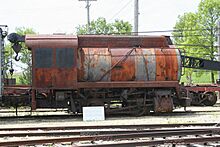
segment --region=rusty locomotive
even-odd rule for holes
[[[180,51],[174,47],[169,37],[163,36],[126,36],[104,35],[32,35],[20,36],[14,33],[8,36],[9,41],[13,43],[13,47],[17,54],[19,50],[20,42],[24,42],[31,51],[32,55],[32,78],[31,95],[32,109],[43,107],[65,107],[74,113],[81,113],[84,106],[104,106],[106,113],[127,113],[137,115],[147,114],[151,111],[156,112],[171,112],[176,106],[187,106],[192,99],[185,88],[179,84],[182,71],[182,67],[210,69],[207,65],[211,62],[220,65],[218,62],[199,59],[181,55]],[[216,100],[216,96],[213,92],[203,101],[210,105]],[[46,91],[43,97],[36,96],[41,91]],[[206,97],[203,95],[199,95],[199,98]]]

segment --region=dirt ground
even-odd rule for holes
[[[211,123],[215,122],[216,123],[220,123],[220,103],[218,103],[214,106],[210,107],[199,106],[195,107],[187,107],[186,112],[184,112],[184,108],[181,108],[174,110],[174,113],[164,114],[156,114],[158,115],[153,114],[149,116],[136,117],[124,116],[109,116],[103,121],[89,121],[85,122],[82,120],[82,116],[78,117],[68,118],[62,119],[62,117],[58,119],[32,119],[28,120],[18,119],[5,119],[0,117],[0,127],[19,127],[50,126],[60,126],[67,125],[65,126],[74,125],[76,126],[81,125],[115,125],[128,124],[126,125],[135,124],[159,124],[186,123],[203,123],[201,122]],[[56,112],[61,114],[64,112]]]

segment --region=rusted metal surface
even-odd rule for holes
[[[136,52],[135,57],[135,70],[136,80],[141,81],[147,81],[149,80],[148,76],[149,78],[148,73],[149,75],[148,71],[148,67],[147,69],[145,65],[147,64],[145,58],[145,56],[143,54],[143,49],[139,48],[138,48],[134,51],[136,51],[135,54]]]
[[[95,145],[85,145],[88,147],[95,147],[93,146],[100,147],[115,147],[115,146],[119,147],[136,146],[153,146],[158,145],[167,146],[165,145],[169,146],[171,145],[176,146],[180,145],[181,146],[187,146],[192,143],[203,143],[203,145],[194,145],[197,146],[203,146],[209,142],[218,142],[220,139],[220,137],[204,137],[198,138],[194,137],[190,138],[192,137],[188,138],[181,138],[157,140],[143,141],[132,141],[120,143],[97,144]],[[214,144],[210,144],[210,146],[217,146],[220,144],[218,143]],[[82,146],[84,146],[83,144]]]
[[[64,104],[63,107],[69,107],[67,104],[68,99],[71,99],[71,111],[76,111],[81,112],[78,107],[82,108],[83,104],[88,105],[86,102],[89,97],[96,98],[96,94],[92,94],[88,95],[89,91],[94,88],[98,91],[107,90],[101,88],[111,88],[114,90],[113,95],[106,98],[118,100],[117,94],[119,90],[122,91],[122,95],[127,95],[127,91],[123,93],[123,89],[136,88],[140,93],[140,88],[145,89],[149,94],[150,103],[148,108],[155,105],[155,112],[170,111],[173,105],[179,105],[178,102],[173,104],[172,99],[176,99],[180,99],[180,90],[178,81],[180,80],[181,72],[181,58],[179,50],[174,47],[169,37],[161,36],[127,36],[105,35],[81,35],[77,36],[69,35],[25,35],[25,44],[31,49],[32,53],[33,70],[32,71],[32,90],[40,90],[45,89],[50,91],[48,102],[54,102],[52,105],[57,107],[62,105],[55,103],[59,100],[56,98],[61,96]],[[154,104],[153,102],[155,90],[173,89],[172,90],[173,97],[171,99],[168,95],[156,97]],[[32,107],[35,108],[36,104],[35,95],[32,94]],[[129,101],[126,97],[120,96],[120,100],[124,103],[129,103]],[[97,95],[101,98],[107,95],[106,93]],[[141,97],[137,95],[136,100],[140,101]],[[46,103],[39,100],[37,103],[40,104]],[[105,104],[110,103],[105,100]],[[137,105],[137,107],[142,107],[142,105]],[[129,104],[128,107],[134,107]],[[79,89],[81,88],[88,88],[86,89]]]
[[[32,85],[36,88],[67,88],[67,89],[73,86],[74,80],[74,76],[76,72],[76,69],[72,68],[50,68],[44,69],[46,68],[35,68],[34,71],[35,76],[34,79],[34,83],[36,84]]]
[[[30,49],[37,48],[73,48],[71,47],[77,48],[78,46],[78,40],[77,36],[71,35],[26,35],[25,38],[25,43]]]
[[[179,63],[180,57],[178,53],[179,51],[175,49],[166,49],[170,47],[165,36],[123,36],[89,35],[76,36],[66,35],[27,35],[25,38],[25,42],[28,47],[31,48],[33,56],[33,88],[39,88],[66,89],[77,88],[77,81],[82,82],[118,81],[177,81],[179,78],[181,68]]]
[[[178,64],[178,56],[179,58],[181,57],[176,55],[176,50],[170,49],[166,49],[161,51],[163,52],[163,53],[165,57],[165,78],[162,80],[177,80],[179,79],[178,74],[180,67]]]
[[[33,56],[33,89],[40,89],[44,88],[48,89],[65,90],[71,89],[69,90],[84,88],[148,88],[157,88],[166,87],[175,89],[178,96],[178,82],[180,70],[181,68],[179,62],[180,58],[178,49],[170,49],[166,37],[162,36],[157,37],[139,36],[105,36],[101,35],[77,36],[56,35],[48,36],[40,36],[26,36],[25,41],[29,48],[30,46]],[[32,101],[32,107],[35,108],[36,104],[35,98]],[[165,107],[166,111],[171,108]],[[169,104],[173,106],[173,102]],[[164,101],[159,102],[164,104]]]
[[[98,81],[102,75],[104,75],[111,67],[111,56],[109,51],[108,48],[98,48],[100,49],[94,48],[83,48],[77,53],[80,53],[78,57],[78,73],[79,71],[78,77],[78,81]],[[110,81],[110,76],[108,75],[104,76],[101,81]]]
[[[220,88],[218,84],[202,84],[198,85],[189,85],[185,86],[183,85],[181,86],[181,90],[185,97],[187,97],[191,99],[191,105],[200,105],[211,106],[215,105],[217,101],[217,97],[216,92],[219,91],[220,91]]]
[[[61,66],[60,68],[59,63],[56,62],[57,58],[57,57],[52,56],[54,57],[50,57],[54,60],[53,61],[51,65],[47,67],[38,66],[37,67],[35,63],[33,65],[33,87],[36,88],[66,88],[73,87],[74,83],[74,81],[76,82],[77,75],[76,68],[72,63],[72,65],[67,67],[63,66]],[[74,61],[74,57],[72,56],[67,57],[70,58]],[[35,57],[33,57],[33,62],[34,62],[36,62]],[[56,51],[57,50],[53,50],[53,55]],[[33,54],[33,56],[35,56],[34,52]],[[74,51],[72,48],[72,52]],[[65,58],[62,59],[65,60]],[[34,49],[32,50],[34,51]],[[71,62],[73,63],[73,61]]]
[[[122,49],[124,50],[116,49],[111,49],[111,53],[112,57],[111,61],[114,68],[112,68],[111,73],[111,81],[134,81],[135,79],[135,61],[134,55],[135,50],[132,48],[128,49]]]
[[[160,129],[149,129],[143,130],[135,129],[129,130],[131,129],[116,130],[118,131],[112,130],[104,130],[100,129],[86,130],[69,130],[61,131],[53,130],[49,131],[45,130],[37,131],[29,131],[31,130],[25,131],[14,131],[6,132],[8,131],[0,132],[0,137],[13,137],[38,136],[53,136],[72,135],[78,135],[82,136],[91,135],[99,135],[112,134],[116,134],[135,133],[142,133],[161,132],[166,132],[189,131],[203,133],[211,133],[211,131],[218,130],[220,129],[216,127],[217,128],[206,129],[208,128],[178,128]]]
[[[181,77],[178,77],[179,69],[180,71],[181,67],[179,63],[178,65],[178,61],[180,57],[181,56],[177,56],[176,53],[177,51],[173,49],[157,49],[155,50],[156,64],[156,80],[160,81],[167,80],[177,80]]]
[[[144,88],[158,88],[163,87],[174,88],[178,89],[179,87],[179,82],[177,81],[145,81],[147,82],[139,81],[140,82],[132,81],[121,81],[119,82],[78,82],[78,88],[110,88],[139,88],[137,87]]]
[[[156,78],[156,60],[155,53],[154,49],[142,49],[142,51],[141,53],[141,49],[139,49],[140,51],[139,55],[136,56],[136,58],[139,58],[138,62],[136,62],[136,73],[138,74],[143,73],[140,75],[146,75],[142,77],[137,75],[135,76],[140,78],[137,78],[145,81],[154,81]],[[145,71],[140,71],[141,69],[145,69]],[[143,78],[146,76],[146,77],[144,80]],[[146,74],[145,72],[146,70]]]
[[[116,48],[83,48],[78,54],[78,69],[79,73],[78,77],[78,81],[86,81],[84,82],[95,81],[97,82],[102,81],[176,81],[181,78],[179,77],[181,68],[178,62],[180,60],[180,56],[177,55],[178,50],[172,49],[157,49],[151,48],[153,49],[131,48],[122,48],[124,49]]]
[[[210,130],[178,130],[174,131],[159,131],[131,133],[124,133],[115,135],[115,134],[96,135],[90,136],[70,137],[51,138],[39,139],[32,139],[28,140],[14,141],[0,142],[0,146],[5,146],[24,145],[32,145],[49,143],[68,142],[74,142],[90,140],[93,141],[104,140],[102,141],[117,140],[123,140],[131,138],[133,139],[135,138],[137,139],[145,137],[161,137],[178,136],[195,135],[202,134],[202,135],[206,134],[210,134],[213,132]],[[186,143],[194,141],[195,142],[214,141],[218,141],[219,138],[220,140],[220,137],[203,137],[204,140],[200,140],[203,138],[194,138],[196,137],[193,138],[177,139],[172,139],[173,142],[171,142],[171,140],[160,140],[160,142],[154,142],[154,145],[159,144],[161,144],[161,141],[164,143]],[[151,142],[152,143],[151,141],[145,141],[146,144]],[[175,142],[175,140],[179,141],[177,142]]]
[[[73,87],[74,79],[73,79],[76,72],[76,69],[72,68],[58,68],[53,70],[53,75],[54,77],[52,79],[52,86],[58,88],[67,88],[67,89],[71,87]]]
[[[162,92],[159,93],[159,92],[156,93],[156,97],[154,99],[154,112],[172,112],[173,108],[173,100],[170,94],[164,93],[166,94],[163,94],[163,90]]]
[[[207,129],[211,127],[212,128],[219,127],[220,124],[218,123],[181,123],[171,124],[167,124],[163,123],[165,124],[145,124],[127,125],[96,125],[78,126],[72,125],[68,126],[64,125],[65,126],[41,126],[35,127],[31,126],[25,127],[8,127],[0,128],[0,131],[16,131],[39,130],[71,130],[90,129],[118,129],[116,128],[125,129],[151,129],[162,128],[166,128],[175,127],[173,128],[179,127],[183,128],[184,127],[195,127],[198,129]]]
[[[52,89],[52,75],[53,77],[52,72],[53,72],[52,69],[40,68],[33,68],[33,75],[34,73],[33,82],[33,87],[38,88],[36,87],[45,88],[51,87]]]
[[[46,131],[53,130],[72,130],[91,129],[136,129],[140,130],[145,129],[150,129],[157,130],[157,128],[161,129],[162,128],[175,128],[179,127],[183,129],[187,127],[196,127],[196,128],[201,130],[204,129],[214,129],[219,128],[219,123],[181,123],[171,124],[167,124],[163,123],[165,124],[149,124],[123,125],[97,125],[79,126],[72,125],[68,126],[39,126],[35,127],[31,126],[23,127],[8,127],[0,128],[0,131],[34,131],[42,130]]]
[[[4,81],[4,86],[6,86],[15,85],[16,83],[16,78],[5,78]]]
[[[80,35],[78,36],[79,48],[121,48],[127,49],[126,48],[140,47],[145,48],[154,48],[169,47],[169,45],[165,36],[128,36],[106,35]]]
[[[164,80],[166,75],[165,76],[166,72],[165,74],[166,66],[166,64],[165,57],[162,50],[158,49],[159,50],[155,50],[156,63],[156,67],[153,68],[156,68],[156,74],[155,72],[156,76],[156,80],[158,81],[162,81]]]
[[[31,48],[33,57],[33,71],[32,69],[33,75],[32,83],[34,89],[39,88],[62,88],[64,89],[76,86],[77,76],[76,62],[77,58],[77,53],[76,53],[78,46],[78,40],[76,36],[70,35],[27,35],[25,38],[25,42],[28,47]]]
[[[18,95],[27,93],[31,88],[31,86],[27,85],[14,85],[10,86],[4,86],[4,92],[3,90],[4,95]]]
[[[30,94],[32,94],[31,103],[31,108],[32,110],[36,110],[36,90],[34,89],[32,89],[32,93]]]
[[[208,91],[213,92],[220,91],[220,89],[219,85],[211,85],[213,84],[207,85],[208,84],[204,85],[200,84],[202,85],[189,86],[185,86],[185,89],[189,91],[200,92],[204,92]]]

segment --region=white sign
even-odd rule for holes
[[[105,117],[104,106],[92,106],[88,107],[83,107],[83,121],[94,121],[101,120],[105,120]]]

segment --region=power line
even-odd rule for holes
[[[179,29],[165,30],[161,30],[147,31],[140,31],[137,33],[154,33],[169,32],[190,32],[199,31],[212,30],[208,28],[204,28],[206,29]],[[216,27],[215,29],[217,29]],[[132,33],[134,33],[133,31]]]
[[[180,46],[194,46],[207,48],[212,47],[212,46],[210,46],[199,44],[175,44],[173,45]],[[214,47],[219,47],[217,46],[213,46]]]
[[[120,12],[121,14],[121,11],[125,9],[131,2],[133,0],[131,0],[125,4],[121,9],[110,18],[110,21],[116,17]]]
[[[185,51],[180,51],[183,53],[181,54],[194,55],[198,55],[198,53],[193,53]],[[208,53],[199,53],[199,55],[204,56],[210,56],[210,54]],[[220,56],[220,55],[216,54],[214,54],[212,55],[216,57]],[[182,50],[181,48],[180,50]]]
[[[171,37],[177,37],[175,38],[180,37],[180,38],[183,37],[195,37],[199,36],[206,37],[203,35],[198,35],[194,34],[196,35],[185,35],[173,36],[168,36]]]
[[[117,35],[117,34],[124,35],[135,34],[133,33],[145,34],[143,33],[147,34],[150,33],[148,34],[157,33],[174,32],[185,32],[183,31],[188,32],[192,32],[204,30],[211,30],[207,28],[203,29],[199,29],[191,30],[192,29],[188,30],[189,29],[178,30],[172,29],[174,30],[161,30],[147,31],[141,31],[135,32],[131,31],[133,32],[118,33],[108,33],[104,35]],[[193,35],[187,35],[190,36],[199,36],[201,35],[194,34],[196,35],[191,34]],[[102,34],[89,34],[92,35],[100,35]],[[200,36],[204,36],[205,35],[203,35]],[[104,34],[102,33],[103,36]],[[215,29],[217,29],[216,27]],[[170,36],[169,34],[168,36]],[[173,37],[175,37],[174,35]]]

